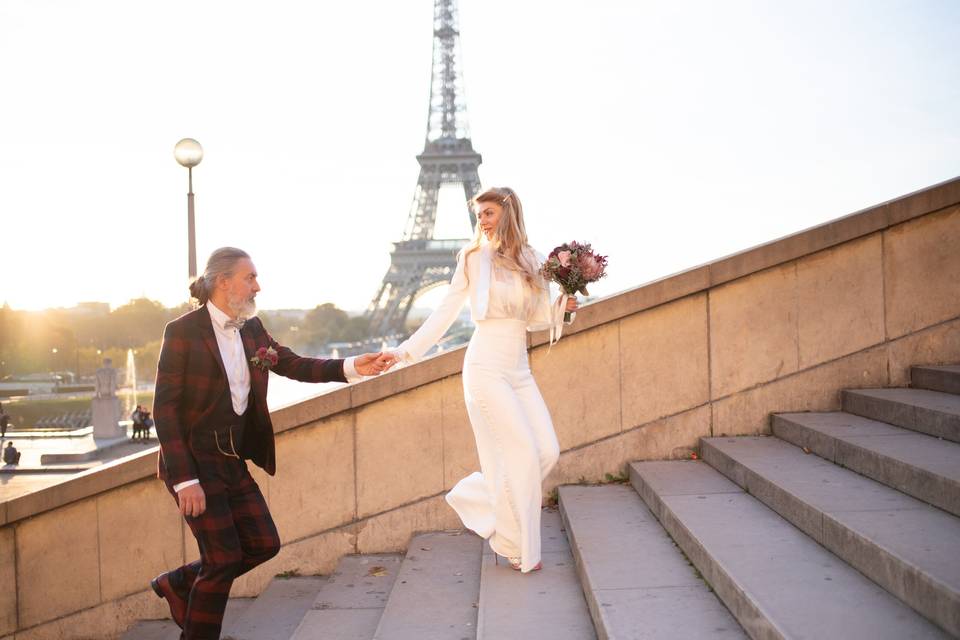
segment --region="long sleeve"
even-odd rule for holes
[[[464,252],[458,254],[456,268],[447,293],[440,305],[434,310],[423,324],[406,340],[397,347],[396,351],[401,353],[402,360],[407,363],[417,362],[442,337],[454,322],[469,294],[469,288],[466,272]]]
[[[184,336],[179,335],[175,324],[171,323],[165,329],[159,358],[155,392],[154,407],[155,425],[160,443],[162,459],[171,485],[197,478],[194,459],[187,445],[184,427],[180,422],[179,409],[186,379],[186,364],[187,342]]]
[[[325,359],[302,357],[297,354],[287,347],[281,345],[267,332],[259,318],[250,320],[259,323],[259,329],[265,333],[270,345],[278,354],[278,361],[272,370],[276,374],[303,382],[348,382],[344,374],[344,361],[340,359]]]
[[[343,359],[343,373],[345,378],[348,383],[358,382],[364,379],[364,376],[357,371],[355,364],[356,356],[352,356]]]

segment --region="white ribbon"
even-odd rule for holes
[[[564,322],[564,315],[566,311],[567,302],[570,296],[564,292],[557,300],[554,304],[553,312],[554,320],[550,328],[550,348],[548,348],[548,353],[554,344],[561,339]]]

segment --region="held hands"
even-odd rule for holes
[[[380,352],[376,353],[368,353],[356,357],[354,361],[354,365],[358,373],[364,376],[372,376],[377,375],[390,369],[397,361],[396,357],[392,354],[387,352]]]
[[[193,517],[200,516],[206,509],[206,505],[205,494],[200,484],[195,484],[182,489],[177,493],[177,497],[180,513],[185,516],[189,516]]]
[[[573,312],[577,310],[579,305],[577,298],[571,295],[567,301],[565,311],[569,312]]]

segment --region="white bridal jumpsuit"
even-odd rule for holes
[[[416,361],[441,338],[458,315],[467,296],[471,298],[471,312],[476,328],[466,352],[462,376],[467,410],[475,438],[481,470],[461,479],[445,497],[467,527],[488,540],[492,549],[501,556],[521,558],[521,571],[529,572],[541,561],[540,522],[543,480],[559,459],[559,446],[551,418],[530,370],[526,347],[526,330],[562,329],[565,296],[551,306],[549,289],[541,279],[537,292],[524,284],[520,274],[494,265],[490,245],[485,242],[465,260],[461,251],[447,296],[421,327],[395,351],[407,363]],[[543,261],[531,250],[528,256],[539,264]]]

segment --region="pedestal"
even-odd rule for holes
[[[122,430],[119,424],[120,416],[120,399],[114,396],[96,398],[92,398],[92,417],[94,429],[94,438],[116,438],[123,435]]]

